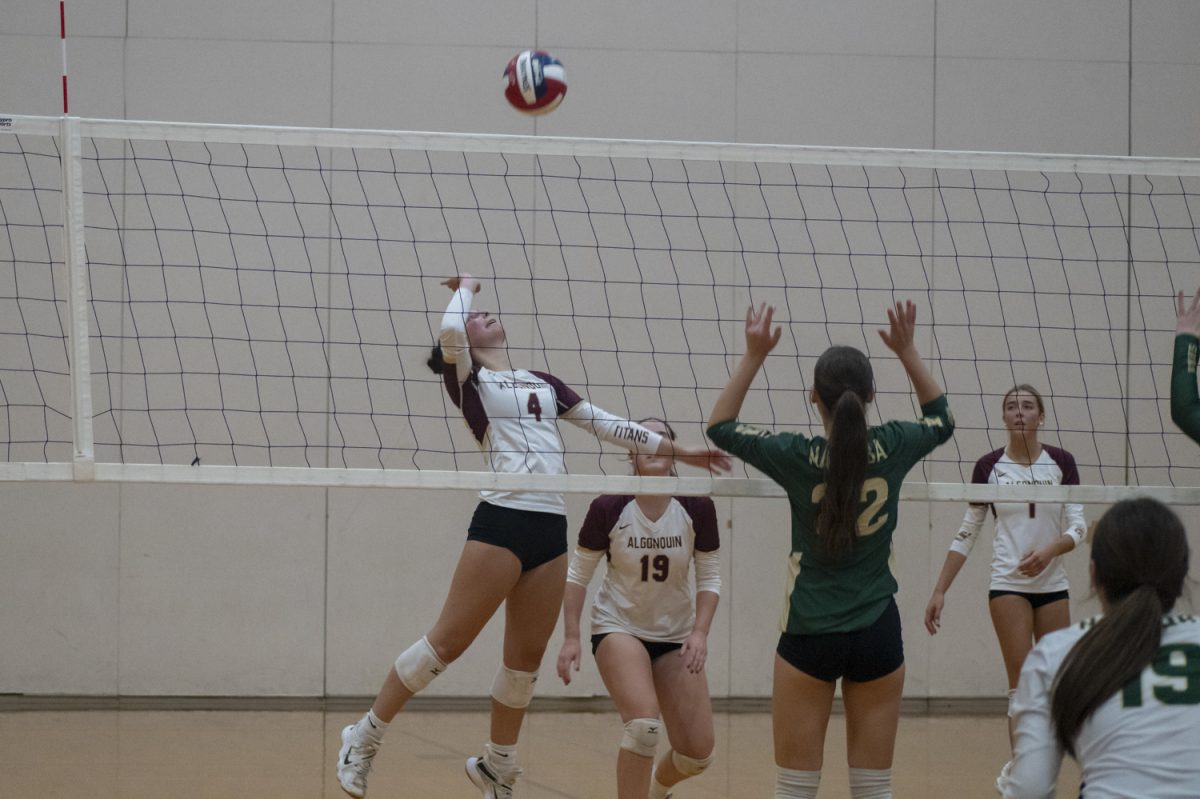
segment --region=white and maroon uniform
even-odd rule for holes
[[[496,371],[472,363],[465,325],[473,296],[472,291],[459,288],[442,318],[440,342],[447,367],[443,372],[446,390],[452,402],[459,408],[493,471],[505,473],[566,474],[564,447],[556,422],[559,417],[625,449],[639,453],[655,453],[662,436],[636,423],[622,419],[592,405],[552,375],[520,369]],[[497,506],[523,510],[563,514],[566,506],[560,493],[483,490],[479,499]]]
[[[1200,621],[1191,616],[1172,613],[1164,616],[1160,648],[1154,661],[1134,680],[1106,700],[1081,726],[1074,745],[1081,772],[1081,796],[1085,799],[1194,799],[1200,795]],[[1008,775],[999,785],[1009,799],[1039,799],[1053,797],[1064,751],[1058,746],[1051,717],[1052,686],[1059,668],[1072,647],[1096,623],[1094,618],[1045,635],[1026,658],[1011,711],[1014,718],[1014,761]]]
[[[689,574],[694,559],[696,591],[720,592],[719,539],[714,503],[707,497],[674,497],[657,522],[645,517],[633,496],[600,496],[592,502],[579,535],[579,544],[569,565],[568,580],[586,587],[602,554],[608,557],[606,576],[592,603],[591,635],[624,632],[648,642],[684,642],[695,625],[695,601]]]
[[[1055,558],[1041,574],[1031,577],[1020,574],[1017,566],[1026,552],[1054,543],[1061,535],[1069,535],[1078,547],[1087,533],[1082,506],[1074,503],[1009,503],[990,504],[996,523],[990,589],[1028,593],[1052,593],[1069,589],[1066,573],[1060,558]],[[1028,466],[1014,462],[1002,448],[987,454],[976,463],[972,483],[999,485],[1079,485],[1079,476],[1073,456],[1063,449],[1043,444],[1039,457]],[[971,505],[950,548],[965,557],[969,555],[980,533],[989,505]]]

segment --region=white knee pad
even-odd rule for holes
[[[675,769],[685,776],[690,777],[698,775],[710,766],[715,757],[715,752],[711,753],[706,757],[701,759],[696,759],[682,754],[677,751],[672,751],[671,758]]]
[[[502,665],[495,678],[491,692],[491,697],[501,704],[516,709],[526,708],[531,702],[538,673],[517,671]]]
[[[414,694],[422,690],[436,677],[444,671],[447,666],[439,657],[424,635],[422,638],[407,649],[396,659],[395,672],[405,686]]]
[[[1013,702],[1017,692],[1016,688],[1008,689],[1007,696],[1008,700],[1007,709],[1007,714],[1011,719],[1013,716]]]
[[[624,725],[624,732],[620,746],[621,748],[645,757],[655,757],[662,722],[656,718],[638,718],[632,720]]]

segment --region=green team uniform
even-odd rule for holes
[[[1193,440],[1200,443],[1200,396],[1197,389],[1197,358],[1200,341],[1197,337],[1189,334],[1178,334],[1175,339],[1170,401],[1172,419],[1179,428]]]
[[[792,515],[792,535],[787,602],[782,632],[807,635],[857,631],[870,626],[881,616],[898,587],[890,568],[891,540],[896,527],[900,487],[908,471],[929,452],[949,439],[955,426],[944,394],[921,407],[922,418],[916,422],[892,421],[868,429],[868,465],[863,487],[858,539],[849,557],[832,562],[817,549],[816,516],[819,501],[823,495],[828,443],[824,437],[809,437],[794,433],[775,433],[731,420],[711,426],[706,433],[715,444],[755,467],[780,484],[788,494]]]

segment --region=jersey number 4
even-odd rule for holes
[[[1161,646],[1150,668],[1157,677],[1167,678],[1165,682],[1155,681],[1152,688],[1153,696],[1161,703],[1171,705],[1200,705],[1200,646],[1192,643]],[[1139,675],[1122,688],[1122,707],[1138,707],[1143,705],[1143,674]]]
[[[542,408],[538,396],[535,392],[530,392],[528,396],[527,405],[527,411],[535,416],[535,421],[539,422],[542,421]]]

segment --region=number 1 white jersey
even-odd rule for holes
[[[714,503],[707,497],[675,497],[657,522],[647,519],[632,496],[602,496],[592,502],[579,534],[579,547],[607,553],[607,572],[592,604],[591,635],[623,631],[645,641],[684,642],[695,625],[695,603],[689,576],[694,552],[714,552],[719,549],[719,537]]]
[[[1200,796],[1200,621],[1189,615],[1169,614],[1163,617],[1162,641],[1156,659],[1136,678],[1103,703],[1081,728],[1074,744],[1081,769],[1081,798],[1086,799],[1115,799],[1122,796],[1143,799],[1195,799]],[[1031,797],[1053,797],[1063,752],[1057,745],[1050,716],[1051,690],[1056,673],[1070,650],[1096,621],[1091,619],[1045,636],[1027,656],[1012,707],[1015,724],[1015,758],[1003,795],[1012,799]]]

